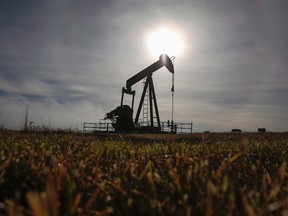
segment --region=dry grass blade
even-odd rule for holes
[[[218,179],[219,180],[222,175],[223,172],[226,168],[227,170],[227,167],[235,161],[241,156],[245,153],[244,152],[240,152],[235,155],[229,158],[228,159],[227,161],[223,161],[220,166],[217,170],[215,174],[216,179]]]
[[[270,213],[275,211],[285,206],[286,206],[287,209],[288,204],[288,200],[286,197],[285,199],[277,201],[274,202],[268,205],[267,208],[269,212]]]
[[[7,206],[8,214],[10,216],[20,216],[24,215],[22,213],[22,211],[21,206],[19,210],[19,206],[12,200],[6,200],[5,202]]]
[[[32,192],[28,192],[26,196],[27,196],[27,200],[32,211],[34,216],[49,216],[49,215],[46,208],[45,207],[43,201],[43,197],[41,197],[38,193]]]
[[[28,192],[26,196],[29,205],[32,210],[34,216],[57,216],[58,214],[58,197],[56,191],[55,185],[52,174],[50,174],[47,179],[45,192],[38,194],[40,193],[32,192]]]
[[[84,211],[87,212],[90,207],[95,201],[97,197],[100,192],[100,187],[96,187],[96,188],[86,204],[84,208]]]
[[[74,215],[75,214],[77,209],[80,204],[82,196],[82,194],[78,193],[75,198],[73,204],[71,211],[71,214]]]
[[[279,175],[280,181],[283,181],[286,175],[287,175],[286,168],[286,163],[287,162],[283,161],[279,169]]]
[[[243,204],[245,211],[248,216],[257,216],[257,215],[253,207],[254,206],[250,204],[247,196],[245,194],[242,199]]]

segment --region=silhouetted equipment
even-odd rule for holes
[[[161,126],[159,114],[156,97],[152,76],[154,72],[164,66],[174,75],[174,67],[172,62],[170,58],[166,54],[162,54],[159,58],[159,60],[154,63],[130,78],[126,82],[126,89],[124,86],[122,89],[122,93],[120,106],[119,106],[111,112],[107,113],[105,119],[110,119],[115,130],[116,131],[129,131],[136,130],[140,131],[159,132],[161,131]],[[139,122],[139,118],[142,108],[145,96],[147,91],[149,92],[148,96],[149,103],[150,125],[144,126],[140,126]],[[134,121],[133,120],[133,112],[134,104],[135,90],[132,90],[132,86],[145,78],[146,78],[142,94]],[[128,105],[123,105],[124,94],[132,95],[132,102],[131,107]],[[174,93],[174,82],[173,84],[172,89]],[[155,118],[157,122],[153,122]]]
[[[261,133],[265,133],[266,132],[266,128],[258,128],[258,132]]]
[[[231,132],[237,133],[241,133],[243,131],[240,129],[232,129]]]

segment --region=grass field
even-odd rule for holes
[[[288,145],[288,133],[283,133],[196,134],[184,135],[136,135],[99,134],[19,132],[11,131],[0,131],[0,215],[135,215],[288,215],[288,177],[287,173]]]

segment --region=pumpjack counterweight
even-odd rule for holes
[[[105,119],[109,119],[112,121],[112,125],[116,131],[131,131],[135,130],[144,131],[155,131],[153,132],[161,131],[160,119],[154,86],[152,77],[153,73],[159,69],[164,66],[174,75],[174,67],[172,62],[170,58],[166,54],[162,54],[159,58],[159,60],[154,63],[130,78],[126,82],[126,89],[124,86],[122,89],[122,93],[120,106],[119,106],[111,112],[107,113]],[[150,125],[141,127],[139,123],[139,118],[142,108],[145,97],[147,90],[149,93]],[[145,77],[146,79],[142,94],[134,121],[133,122],[133,118],[135,90],[132,90],[132,86],[138,82],[144,79]],[[128,105],[123,105],[124,94],[132,95],[132,102],[131,107]],[[155,126],[154,124],[154,119],[158,120]]]

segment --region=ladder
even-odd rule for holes
[[[143,126],[148,126],[149,122],[149,118],[148,120],[149,114],[149,104],[148,100],[149,102],[148,97],[149,99],[148,95],[148,91],[146,91],[144,100],[143,101]],[[143,82],[143,83],[145,86],[146,79],[146,77]],[[144,85],[143,87],[144,89]]]

